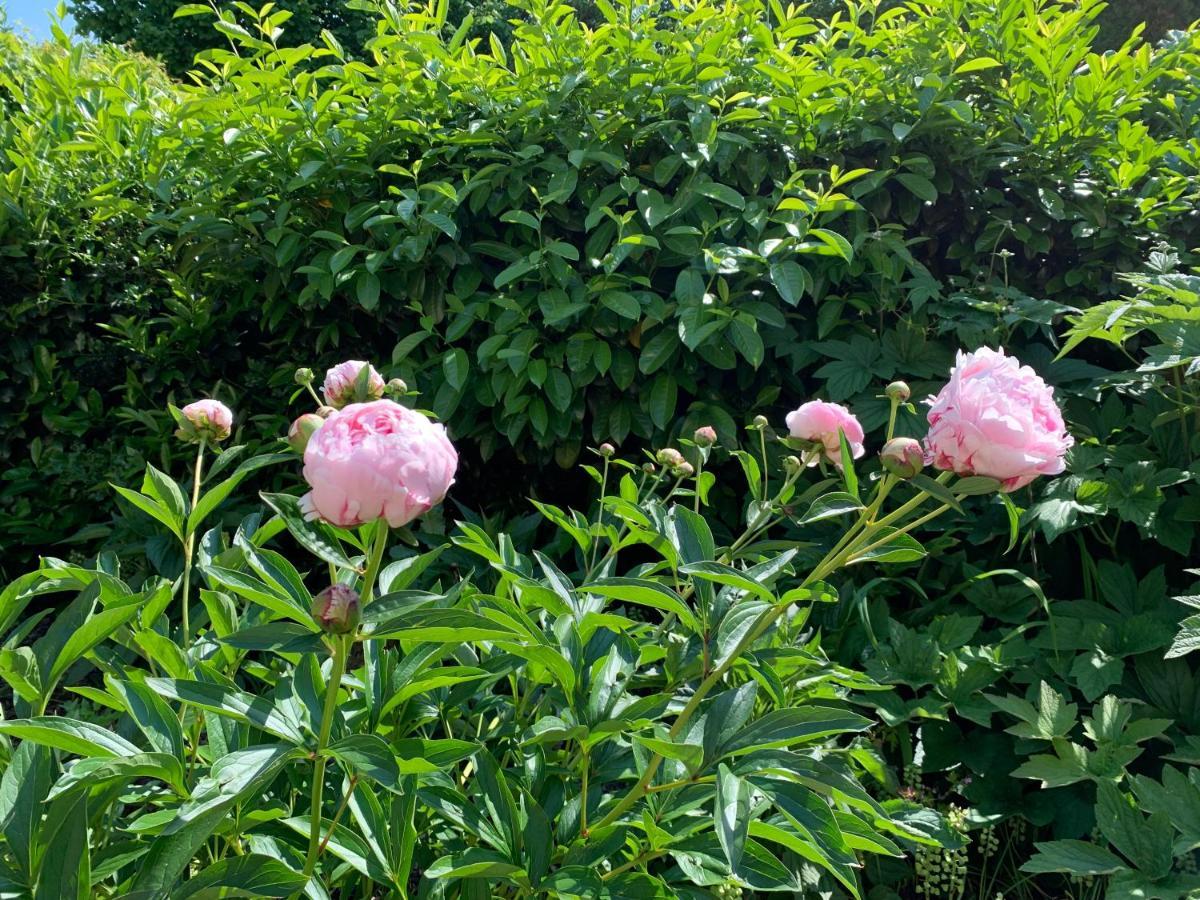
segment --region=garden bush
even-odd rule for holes
[[[588,471],[600,487],[594,518],[537,503],[553,534],[543,553],[466,522],[426,551],[409,526],[441,502],[454,480],[458,456],[441,425],[383,395],[386,386],[367,363],[346,362],[325,379],[322,409],[291,430],[309,493],[263,493],[266,506],[227,530],[210,518],[254,470],[299,460],[288,452],[238,462],[234,448],[213,454],[230,436],[233,414],[217,400],[201,400],[169,411],[197,455],[185,484],[148,465],[140,490],[118,487],[119,494],[174,541],[182,557],[181,579],[146,576],[111,554],[85,566],[50,558],[0,592],[0,675],[12,688],[16,717],[0,721],[0,813],[6,891],[38,897],[363,896],[727,897],[753,891],[837,891],[859,897],[863,855],[901,856],[914,847],[955,848],[963,841],[934,811],[906,799],[882,797],[885,769],[852,696],[879,686],[825,657],[809,615],[839,597],[830,579],[849,566],[886,567],[922,559],[921,527],[979,497],[1012,511],[1006,491],[1061,469],[1069,439],[1048,387],[1028,369],[988,349],[960,362],[938,402],[938,427],[927,439],[940,475],[922,475],[924,451],[913,438],[895,438],[859,477],[863,428],[846,407],[815,400],[789,414],[783,448],[757,423],[761,452],[738,451],[746,499],[742,527],[714,532],[704,515],[716,478],[706,468],[719,438],[710,426],[680,444],[637,466],[603,443]],[[998,453],[971,437],[1000,410],[1022,423]],[[32,600],[63,592],[74,596],[35,639],[52,606],[21,618]],[[61,686],[91,702],[83,719],[55,709]],[[889,439],[909,388],[888,385]],[[388,547],[394,527],[410,547]]]
[[[837,603],[814,612],[826,654],[894,689],[857,695],[886,725],[875,732],[882,756],[912,794],[955,813],[973,845],[922,858],[922,872],[967,861],[975,889],[1018,890],[1026,877],[1063,897],[1066,882],[1016,869],[1067,869],[1120,897],[1168,890],[1195,843],[1160,826],[1170,798],[1186,794],[1200,728],[1185,619],[1195,524],[1195,284],[1198,36],[1179,32],[1153,48],[1134,40],[1103,56],[1090,52],[1101,3],[947,1],[881,12],[865,3],[824,21],[776,4],[601,5],[604,22],[586,31],[563,6],[525,2],[510,44],[472,42],[444,27],[445,9],[382,10],[369,57],[350,60],[335,43],[276,49],[270,35],[287,22],[243,7],[223,14],[233,48],[205,53],[198,86],[170,83],[150,61],[105,47],[8,43],[0,61],[0,224],[6,352],[0,383],[4,570],[16,577],[61,540],[82,559],[101,539],[120,551],[147,540],[143,568],[177,578],[180,557],[133,515],[97,522],[97,505],[150,461],[167,472],[183,466],[165,404],[204,391],[236,401],[248,455],[266,449],[300,408],[281,409],[297,347],[315,347],[323,364],[351,355],[378,360],[386,378],[401,377],[448,426],[463,456],[459,514],[491,530],[538,529],[523,513],[525,495],[583,508],[588,494],[570,468],[589,443],[657,447],[708,424],[732,450],[756,413],[778,422],[785,405],[812,394],[853,404],[877,447],[889,410],[879,385],[903,375],[920,398],[946,374],[957,346],[1004,346],[1054,383],[1076,442],[1065,477],[1016,492],[1024,536],[1010,551],[1008,514],[996,505],[950,520],[931,557],[877,578],[847,573]],[[866,874],[879,899],[913,889],[911,867],[873,861]],[[1129,849],[1126,798],[1136,796],[1149,817],[1154,849]],[[711,514],[734,528],[741,498],[725,478],[713,489]],[[896,428],[920,436],[921,416],[902,413]],[[278,467],[247,476],[273,490]]]

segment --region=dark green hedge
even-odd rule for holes
[[[586,441],[651,439],[712,420],[730,441],[742,419],[823,389],[835,399],[854,399],[875,424],[874,382],[902,375],[919,382],[942,374],[956,345],[1001,341],[1045,362],[1052,322],[1066,310],[1116,295],[1116,273],[1139,268],[1155,240],[1187,246],[1195,193],[1192,160],[1170,143],[1193,127],[1184,75],[1191,44],[1157,52],[1132,46],[1104,59],[1087,56],[1095,11],[1048,6],[1036,22],[1014,1],[997,20],[992,4],[964,3],[922,16],[897,10],[832,26],[747,3],[728,17],[709,7],[654,16],[605,9],[609,21],[593,33],[579,27],[566,7],[531,5],[511,48],[474,46],[422,15],[384,17],[372,64],[342,61],[336,46],[275,50],[264,40],[277,22],[220,22],[242,51],[211,53],[212,83],[195,90],[168,84],[145,61],[106,50],[19,47],[5,56],[1,249],[5,256],[7,360],[0,385],[8,469],[1,499],[8,553],[86,524],[106,478],[126,474],[168,428],[163,402],[224,386],[243,416],[272,416],[295,363],[369,355],[422,390],[462,443],[535,472],[550,457],[569,465]],[[48,489],[60,501],[52,523],[39,511]],[[1091,370],[1067,363],[1055,377],[1085,379]],[[513,474],[513,491],[531,490],[531,478]]]

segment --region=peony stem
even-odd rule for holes
[[[385,520],[381,519],[376,522],[377,531],[369,553],[368,562],[363,578],[363,587],[361,593],[361,604],[364,609],[372,599],[372,593],[379,572],[389,536],[389,528]]]
[[[335,635],[333,639],[332,664],[330,677],[327,683],[314,763],[311,797],[311,813],[310,838],[304,871],[306,877],[312,877],[320,851],[321,829],[321,811],[326,761],[325,752],[330,737],[339,689],[345,670],[350,647],[353,639],[352,635]]]
[[[195,540],[195,532],[189,528],[186,533],[184,544],[184,565],[182,585],[182,610],[181,620],[183,648],[186,652],[190,645],[189,600],[190,577],[193,563]],[[202,439],[198,443],[197,453],[194,470],[193,488],[189,513],[195,509],[199,500],[203,467],[203,457],[206,441]]]

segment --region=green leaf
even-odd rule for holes
[[[61,716],[39,716],[26,719],[0,721],[0,734],[5,734],[45,746],[86,757],[118,757],[131,756],[141,753],[140,749],[108,729],[90,723]]]
[[[398,790],[400,773],[395,756],[388,744],[381,738],[376,735],[366,734],[352,734],[338,741],[329,747],[328,752],[350,771],[359,773],[391,790]]]
[[[66,672],[68,668],[102,642],[110,638],[115,632],[134,618],[141,607],[143,598],[140,594],[93,613],[70,636],[55,658],[45,683],[47,688],[55,684]]]
[[[841,515],[860,511],[865,508],[859,499],[851,493],[839,492],[831,492],[817,498],[809,507],[803,516],[798,520],[799,524],[808,524]]]
[[[679,743],[663,739],[635,734],[631,736],[635,742],[664,758],[681,762],[690,774],[697,772],[703,764],[704,751],[702,746],[694,744]]]
[[[738,191],[726,185],[714,182],[708,182],[696,186],[695,189],[701,194],[720,203],[740,210],[745,208],[745,199]]]
[[[750,785],[721,764],[718,769],[714,802],[714,817],[717,835],[731,870],[737,871],[744,852],[750,820]]]
[[[806,281],[804,269],[797,263],[789,260],[771,265],[769,272],[771,281],[784,301],[792,306],[797,305],[802,298],[804,293]]]
[[[1020,867],[1021,871],[1033,874],[1042,874],[1060,872],[1083,876],[1105,875],[1114,873],[1126,868],[1122,860],[1107,850],[1095,844],[1079,840],[1056,840],[1034,844],[1037,852]]]
[[[74,795],[62,796],[49,804],[39,838],[46,848],[41,865],[36,889],[33,893],[33,900],[67,900],[71,898],[86,900],[92,897],[90,859],[88,836],[88,793],[83,792]]]
[[[719,562],[697,562],[684,565],[679,568],[680,573],[704,580],[734,587],[741,591],[754,595],[770,604],[776,603],[775,595],[767,588],[745,573]]]
[[[452,643],[460,643],[466,641],[520,641],[520,635],[493,620],[472,612],[460,609],[417,609],[402,614],[380,624],[371,636],[375,639],[385,638]]]
[[[835,232],[821,228],[814,228],[809,231],[809,234],[816,237],[836,255],[844,259],[847,263],[852,262],[854,254],[852,246],[843,236]]]
[[[177,537],[182,541],[184,537],[181,518],[174,516],[159,502],[132,490],[110,483],[111,487],[123,498],[139,509],[162,523]]]
[[[871,720],[850,711],[815,705],[801,707],[778,709],[767,713],[730,738],[719,750],[720,756],[745,753],[753,750],[787,746],[819,740],[841,733],[864,731],[872,725]]]
[[[261,498],[283,520],[291,534],[299,544],[322,560],[343,569],[354,569],[354,565],[344,552],[340,543],[327,524],[322,522],[305,520],[299,508],[299,498],[284,494],[260,493]]]
[[[859,497],[859,484],[853,461],[854,456],[844,430],[839,428],[839,447],[842,478],[848,494],[855,498]]]
[[[214,900],[227,897],[286,898],[302,891],[309,880],[301,873],[295,872],[279,860],[258,853],[250,853],[242,856],[227,857],[207,867],[172,891],[172,896],[178,900]]]
[[[909,535],[889,526],[885,526],[871,538],[870,544],[858,551],[847,561],[847,565],[869,562],[905,563],[921,559],[927,554],[922,545]]]
[[[965,74],[997,67],[1002,65],[999,61],[991,57],[984,56],[970,60],[961,64],[954,69],[954,75]]]
[[[207,682],[162,678],[147,678],[145,684],[161,696],[202,708],[233,720],[249,724],[297,746],[306,742],[300,726],[284,708],[276,705],[270,698],[251,694]]]

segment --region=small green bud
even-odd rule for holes
[[[887,385],[885,392],[886,396],[893,401],[899,403],[907,402],[911,396],[911,390],[907,383],[900,381],[895,381]]]
[[[919,442],[912,438],[906,437],[898,437],[886,442],[880,454],[882,465],[889,472],[901,478],[908,479],[913,477],[921,472],[925,464],[923,451]]]
[[[656,458],[659,463],[672,469],[677,468],[686,461],[678,449],[670,448],[665,448],[657,452]]]
[[[311,437],[324,423],[324,419],[315,413],[307,413],[296,419],[289,428],[288,437],[288,443],[295,450],[300,453],[304,452]]]
[[[408,386],[404,380],[399,378],[393,378],[387,382],[385,389],[385,393],[395,397],[401,397],[407,394],[408,390]]]
[[[605,442],[598,447],[598,452],[601,457],[607,459],[612,458],[616,452],[615,448],[611,443]]]
[[[356,630],[360,620],[360,598],[358,592],[346,585],[340,583],[329,586],[314,597],[310,613],[324,632],[331,634],[347,634]]]
[[[759,414],[752,421],[751,428],[755,430],[764,430],[769,427],[769,421],[766,416]]]
[[[714,445],[717,441],[717,434],[714,428],[710,426],[704,426],[697,429],[694,434],[693,439],[696,444],[701,447],[709,447]]]
[[[303,367],[297,369],[294,375],[294,379],[297,384],[303,386],[311,384],[315,378],[315,374],[311,368]]]

